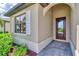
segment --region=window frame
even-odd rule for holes
[[[16,24],[16,18],[20,16],[25,15],[25,20],[26,18],[26,13],[22,13],[22,14],[15,16],[15,33],[26,34],[26,27],[25,28],[25,32],[21,32],[21,22],[23,21],[20,21],[20,24]],[[16,26],[19,25],[20,25],[20,32],[17,32],[16,29],[17,29]],[[26,22],[25,21],[25,26],[26,26]]]

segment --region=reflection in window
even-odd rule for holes
[[[16,17],[15,20],[15,32],[18,33],[25,33],[26,31],[26,19],[25,14],[23,14],[21,15]]]
[[[64,26],[64,21],[62,20],[58,22],[58,32],[59,34],[63,34],[64,29],[63,26],[64,28],[63,24]]]

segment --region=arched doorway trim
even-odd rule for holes
[[[46,7],[45,7],[43,11],[43,15],[47,15],[46,14],[49,10],[49,9],[58,4],[63,4],[61,3],[51,3]],[[72,9],[74,9],[74,5],[71,3],[62,3],[67,5]]]

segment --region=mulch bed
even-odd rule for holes
[[[30,50],[29,49],[27,55],[30,56],[36,56],[38,54]]]
[[[36,56],[37,54],[37,53],[30,50],[27,50],[29,51],[25,54],[28,56]],[[16,46],[18,44],[14,43],[13,42],[13,46]]]

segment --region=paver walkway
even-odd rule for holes
[[[70,44],[65,42],[56,41],[52,41],[50,44],[39,53],[38,56],[72,56],[71,47],[70,49]]]

